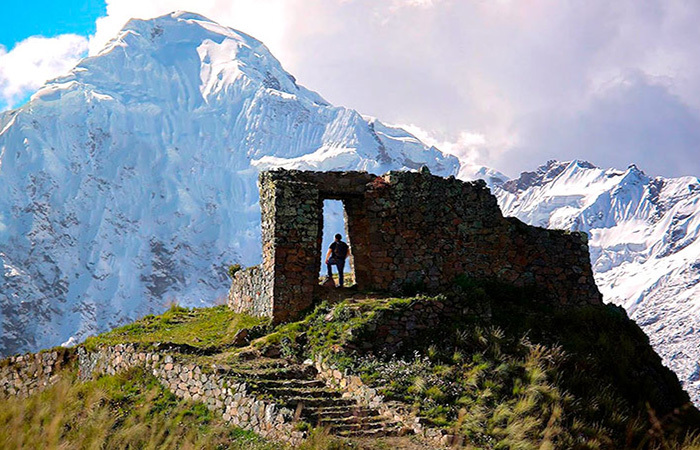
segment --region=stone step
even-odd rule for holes
[[[295,408],[300,403],[305,407],[324,407],[328,406],[343,407],[349,408],[357,404],[354,400],[339,398],[324,398],[302,397],[288,397],[279,400],[287,407]]]
[[[254,383],[257,380],[307,380],[312,379],[315,375],[315,368],[312,373],[308,366],[303,368],[300,366],[296,367],[279,368],[244,370],[246,369],[236,369],[229,372],[229,375],[239,378],[247,379]]]
[[[372,424],[379,423],[386,424],[389,420],[385,417],[380,415],[366,416],[359,416],[351,415],[351,416],[331,418],[329,417],[319,417],[318,424],[322,426],[327,424],[331,426],[337,425],[354,424]]]
[[[339,391],[325,387],[319,388],[310,387],[293,388],[295,387],[265,388],[261,389],[251,385],[251,388],[258,393],[263,393],[279,399],[300,397],[307,398],[323,398],[332,399],[339,398],[343,395]]]
[[[298,366],[298,364],[288,360],[277,358],[257,358],[248,361],[244,363],[237,363],[235,367],[245,370],[267,369],[272,368],[282,368],[294,366]]]
[[[339,434],[343,432],[362,431],[380,430],[387,431],[392,428],[396,428],[396,423],[384,421],[386,422],[360,423],[328,423],[322,424],[328,427],[329,431],[335,434]]]
[[[253,392],[271,399],[279,405],[295,410],[301,404],[300,417],[315,426],[326,427],[332,434],[343,437],[375,437],[396,435],[401,428],[399,424],[378,414],[375,409],[358,405],[355,400],[342,397],[344,391],[327,387],[323,381],[317,378],[317,371],[313,366],[299,364],[279,358],[259,358],[225,372],[233,377],[244,380]]]
[[[322,388],[327,385],[321,380],[315,379],[306,380],[308,379],[284,379],[280,380],[264,379],[262,380],[257,380],[249,383],[252,388],[257,389],[269,389],[292,388]]]
[[[367,407],[353,406],[349,407],[345,406],[336,407],[334,406],[316,407],[310,406],[304,408],[303,413],[306,416],[314,418],[340,418],[354,416],[371,416],[376,415],[376,411]]]
[[[392,424],[382,428],[364,429],[334,430],[329,430],[334,434],[340,437],[350,437],[369,438],[373,438],[398,435],[401,429],[397,424]]]

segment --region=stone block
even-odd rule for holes
[[[393,172],[381,177],[361,172],[310,172],[278,170],[260,173],[260,183],[263,247],[263,265],[237,272],[229,294],[229,304],[234,310],[273,317],[275,322],[293,319],[311,303],[320,267],[322,202],[326,198],[343,199],[345,206],[358,287],[397,292],[408,282],[422,281],[429,290],[438,291],[451,287],[455,278],[460,275],[494,278],[517,285],[540,284],[542,279],[552,281],[544,284],[554,303],[600,303],[600,295],[592,278],[585,235],[564,233],[530,227],[515,219],[503,217],[494,198],[482,182],[464,182],[454,179],[445,179],[425,173]],[[568,268],[576,276],[550,280],[551,268]]]

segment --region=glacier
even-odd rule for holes
[[[492,187],[504,214],[517,217],[528,223],[543,227],[585,231],[590,235],[589,245],[595,278],[605,300],[623,306],[649,337],[652,345],[668,367],[676,373],[696,405],[700,405],[700,232],[700,180],[696,177],[665,178],[648,176],[633,164],[625,170],[601,169],[585,161],[556,162],[551,161],[532,172],[525,172],[519,177]]]
[[[45,84],[23,107],[0,114],[0,352],[4,355],[79,342],[88,336],[165,309],[169,303],[200,307],[222,301],[229,286],[225,268],[230,264],[256,265],[261,257],[257,175],[260,170],[278,167],[318,170],[364,170],[377,173],[398,169],[416,169],[426,164],[434,174],[449,175],[459,172],[458,160],[426,145],[407,132],[346,108],[332,106],[318,94],[299,85],[260,41],[193,13],[177,12],[149,20],[132,20],[96,55],[83,60],[69,73]]]

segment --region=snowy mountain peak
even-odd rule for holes
[[[248,63],[267,60],[279,67],[279,63],[270,53],[262,42],[242,32],[221,25],[201,15],[184,11],[177,11],[163,16],[150,19],[130,19],[120,31],[115,38],[110,41],[100,53],[101,55],[119,47],[137,47],[159,51],[179,47],[183,49],[190,47],[196,47],[208,40],[220,43],[226,40],[234,41],[240,48],[251,49],[250,53],[235,53],[228,55],[227,59],[245,59],[250,56]]]
[[[428,146],[404,130],[365,118],[355,110],[329,105],[319,95],[300,86],[260,41],[195,14],[177,12],[149,20],[131,20],[98,55],[84,59],[71,72],[48,83],[19,109],[0,114],[0,355],[82,340],[85,336],[164,309],[168,301],[190,306],[210,304],[227,291],[228,281],[224,267],[231,263],[256,264],[261,258],[257,172],[272,167],[324,170],[364,170],[376,173],[428,166],[433,174],[455,175],[460,167],[457,159]],[[328,230],[342,230],[342,213],[326,225]]]
[[[696,363],[700,357],[700,301],[700,181],[694,177],[672,178],[650,177],[633,164],[623,171],[614,169],[603,170],[587,162],[573,161],[569,163],[550,162],[533,172],[525,172],[517,179],[508,181],[495,191],[504,214],[517,217],[528,223],[545,227],[587,231],[590,236],[589,245],[596,281],[606,301],[621,304],[646,332],[655,348],[685,384],[696,404],[700,404],[700,383],[696,374]]]
[[[504,182],[508,181],[508,177],[502,173],[494,169],[485,166],[469,164],[462,161],[457,177],[462,180],[468,181],[480,179],[484,180],[490,188],[501,186]]]
[[[568,162],[560,162],[555,160],[551,160],[539,167],[534,172],[524,172],[516,179],[508,180],[501,185],[501,188],[512,193],[523,191],[535,186],[540,186],[548,183],[554,180],[565,172],[567,177],[572,177],[583,169],[596,169],[596,166],[586,161],[576,160]]]
[[[96,87],[100,88],[96,94],[116,98],[122,101],[142,101],[153,100],[155,104],[170,100],[169,107],[198,107],[202,104],[230,99],[231,94],[240,96],[243,91],[267,89],[292,97],[299,96],[312,103],[329,105],[321,96],[297,85],[294,77],[285,71],[280,63],[260,41],[239,31],[219,25],[200,15],[184,12],[176,12],[149,20],[131,19],[118,34],[94,57],[84,59],[67,75],[56,79],[35,95],[35,99],[51,98],[59,91],[69,89],[78,83],[94,92]],[[173,96],[173,87],[177,92]]]

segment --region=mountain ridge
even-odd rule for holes
[[[590,236],[589,245],[595,277],[605,301],[623,306],[648,334],[653,345],[662,356],[665,363],[677,373],[696,404],[700,401],[699,351],[700,341],[698,315],[700,288],[700,181],[697,177],[666,178],[648,176],[633,163],[625,170],[601,169],[590,163],[575,160],[570,162],[551,161],[537,169],[493,188],[504,214],[514,216],[533,225],[587,232]]]
[[[255,264],[260,258],[257,171],[272,166],[376,171],[429,166],[433,173],[448,175],[458,172],[458,160],[424,144],[405,131],[365,118],[351,109],[332,106],[319,95],[298,85],[261,42],[195,14],[175,13],[148,20],[133,20],[98,54],[80,61],[70,73],[47,83],[21,108],[0,115],[0,355],[78,342],[92,334],[162,310],[174,300],[188,306],[207,305],[224,296],[228,286],[225,266],[232,263]]]

